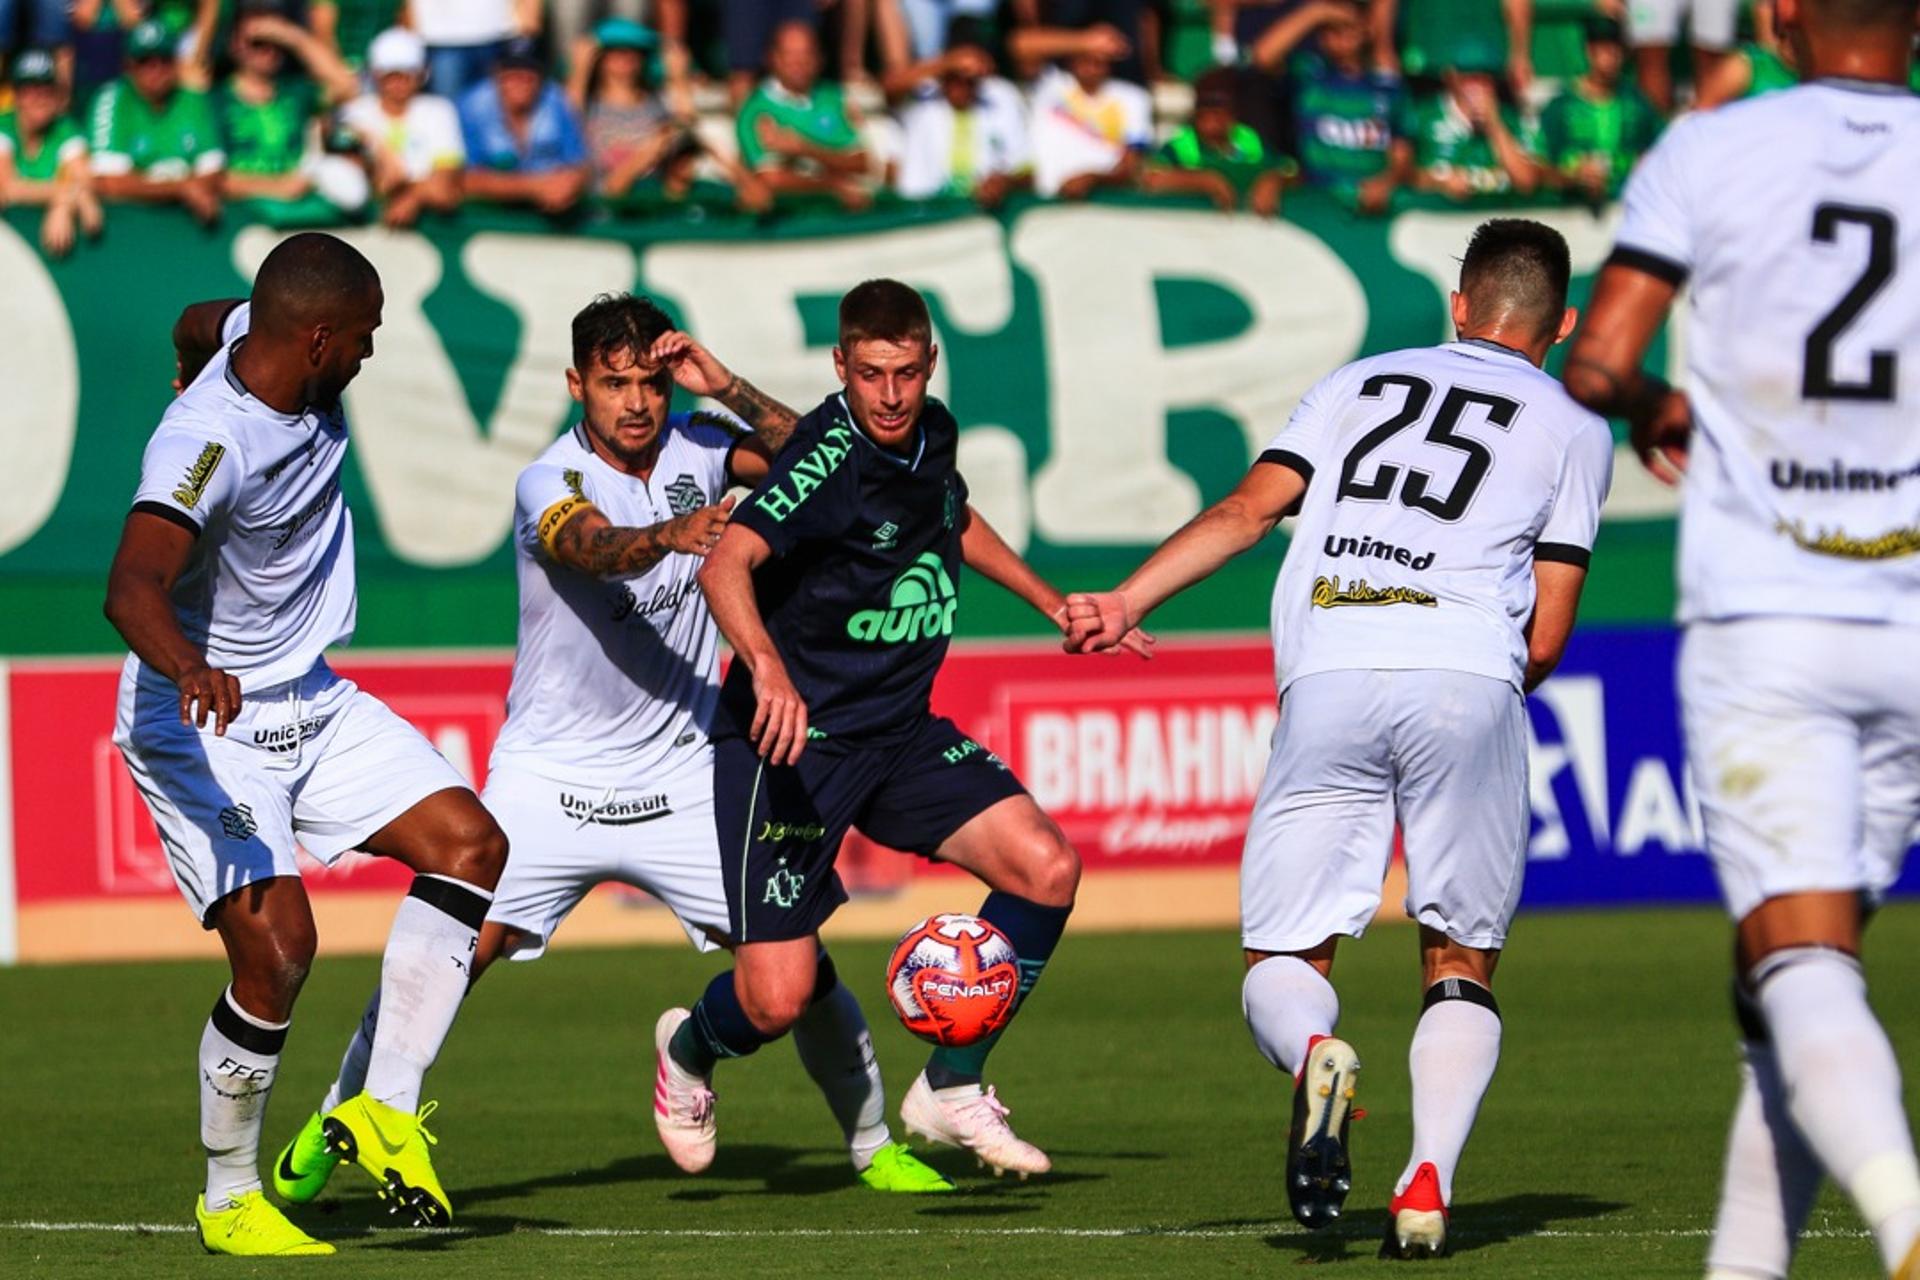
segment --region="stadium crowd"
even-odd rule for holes
[[[43,205],[42,245],[56,256],[101,229],[112,203],[172,204],[209,226],[237,203],[247,218],[289,228],[377,220],[398,228],[475,203],[530,207],[554,218],[653,217],[679,209],[867,208],[878,202],[964,199],[991,208],[1017,192],[1067,201],[1118,190],[1177,196],[1272,216],[1291,186],[1321,187],[1366,215],[1414,201],[1566,200],[1599,208],[1614,197],[1677,99],[1701,106],[1793,82],[1762,8],[1752,15],[1753,42],[1734,45],[1734,0],[1632,0],[1537,0],[1552,30],[1537,30],[1534,0],[261,0],[0,0],[0,204]],[[1693,47],[1675,60],[1679,8],[1690,5]],[[1676,94],[1675,61],[1698,73]],[[1534,66],[1542,47],[1557,53],[1548,75]]]

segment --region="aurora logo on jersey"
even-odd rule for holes
[[[1810,536],[1801,522],[1781,520],[1776,526],[1776,531],[1788,535],[1798,547],[1813,553],[1844,559],[1876,561],[1902,558],[1920,551],[1920,526],[1897,527],[1870,538],[1855,537],[1837,529],[1824,530]]]
[[[857,611],[848,621],[847,634],[855,640],[885,643],[910,643],[952,635],[958,596],[938,554],[926,551],[892,584],[888,609]]]
[[[203,495],[206,487],[224,457],[224,446],[210,441],[205,445],[195,461],[189,468],[181,483],[172,493],[172,498],[185,509],[193,510]]]
[[[686,515],[696,511],[705,505],[705,495],[691,475],[683,473],[665,487],[671,509],[676,516]]]
[[[776,521],[783,521],[844,462],[853,445],[852,430],[844,425],[837,424],[824,432],[821,441],[791,468],[783,481],[771,484],[754,498],[755,503]]]
[[[628,826],[669,816],[672,812],[666,795],[661,794],[621,800],[604,794],[599,800],[562,790],[559,799],[560,807],[566,815],[580,823],[608,826]]]
[[[1384,606],[1405,604],[1431,608],[1437,606],[1437,598],[1429,593],[1405,586],[1375,587],[1363,579],[1355,579],[1343,587],[1337,575],[1316,577],[1311,594],[1312,607],[1327,609],[1351,606]]]
[[[1364,536],[1359,538],[1329,534],[1324,543],[1325,554],[1331,558],[1349,555],[1359,558],[1378,558],[1420,570],[1430,567],[1435,557],[1435,552],[1418,553]]]

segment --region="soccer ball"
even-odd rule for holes
[[[986,920],[967,914],[940,914],[919,922],[905,933],[891,955],[887,973],[889,998],[904,1026],[915,1035],[941,1046],[958,1047],[975,1043],[1002,1029],[1011,1017],[1018,994],[1019,976],[1015,951],[1007,936]]]

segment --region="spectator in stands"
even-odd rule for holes
[[[0,64],[17,49],[44,53],[54,60],[57,87],[64,89],[72,84],[72,24],[69,15],[72,0],[0,0]]]
[[[504,43],[489,80],[474,85],[458,103],[467,160],[463,183],[466,196],[494,203],[530,205],[547,214],[562,214],[574,208],[588,191],[593,176],[581,127],[559,84],[545,76],[545,60],[533,38],[521,36]]]
[[[407,24],[427,46],[427,88],[448,100],[457,102],[474,86],[488,79],[504,44],[515,36],[538,36],[542,21],[542,0],[406,0]]]
[[[96,190],[107,200],[181,205],[205,226],[217,223],[221,212],[221,187],[225,158],[207,94],[182,88],[172,37],[160,22],[147,19],[126,35],[126,75],[100,89],[90,110],[90,143]]]
[[[666,109],[682,120],[691,121],[696,113],[691,84],[693,65],[687,42],[688,0],[649,0],[656,20],[650,29],[639,20],[644,0],[573,0],[564,4],[556,2],[549,10],[549,25],[553,33],[553,49],[567,52],[567,94],[578,111],[585,112],[592,72],[606,43],[606,32],[641,32],[646,40],[643,52],[657,61],[660,83],[656,91],[664,95]],[[595,13],[605,13],[601,19],[589,21]]]
[[[384,202],[383,221],[391,227],[412,227],[426,211],[451,213],[462,200],[461,175],[466,159],[458,114],[453,104],[443,97],[423,92],[427,66],[425,45],[413,31],[393,27],[377,36],[369,46],[368,63],[375,90],[351,101],[341,112],[342,122],[360,142],[376,193]]]
[[[256,211],[274,225],[327,225],[367,204],[368,185],[365,173],[347,157],[326,155],[319,146],[318,115],[354,97],[359,86],[355,75],[324,42],[286,17],[280,0],[241,0],[230,42],[234,71],[213,93],[213,105],[227,159],[223,195],[256,202]],[[288,71],[289,54],[301,70]]]
[[[806,25],[816,36],[820,9],[813,0],[722,0],[723,26],[729,75],[728,83],[730,100],[736,110],[742,108],[754,91],[781,29],[792,24]]]
[[[1597,15],[1588,21],[1586,44],[1587,71],[1547,107],[1541,121],[1542,150],[1551,183],[1590,204],[1599,205],[1617,196],[1634,164],[1653,144],[1661,128],[1661,117],[1633,83],[1622,83],[1627,57],[1624,34],[1617,20]]]
[[[1039,80],[1048,62],[1062,63],[1082,53],[1103,56],[1110,64],[1110,75],[1140,86],[1159,73],[1157,23],[1149,22],[1149,0],[1010,0],[1014,25],[1007,38],[1008,51],[1018,73],[1025,80]]]
[[[907,32],[911,58],[917,62],[935,59],[952,47],[950,34],[956,23],[963,19],[970,20],[973,27],[984,31],[992,21],[999,7],[999,0],[899,0]]]
[[[861,120],[837,86],[820,81],[821,55],[815,30],[809,22],[789,21],[776,28],[767,55],[768,76],[742,106],[737,122],[741,161],[779,198],[795,195],[826,194],[849,210],[866,208],[873,201],[867,178],[872,163],[861,141]]]
[[[1418,191],[1436,194],[1461,203],[1487,195],[1532,195],[1541,181],[1536,140],[1516,109],[1501,100],[1497,80],[1488,72],[1446,72],[1441,92],[1415,96],[1405,101],[1390,155],[1396,179]]]
[[[1252,50],[1253,66],[1273,76],[1289,69],[1294,151],[1307,183],[1329,190],[1367,213],[1385,209],[1395,185],[1388,164],[1394,118],[1403,92],[1398,76],[1374,66],[1362,7],[1354,0],[1309,0],[1264,33]],[[1302,47],[1309,35],[1317,35],[1317,48]]]
[[[90,102],[98,88],[118,78],[123,68],[125,35],[146,18],[144,0],[73,0],[69,12],[73,52],[70,103]]]
[[[1141,189],[1155,193],[1179,193],[1203,195],[1225,212],[1240,207],[1267,218],[1278,213],[1283,186],[1297,168],[1283,157],[1268,154],[1257,132],[1237,118],[1232,72],[1218,67],[1196,81],[1192,122],[1174,133],[1159,150],[1158,163],[1148,166],[1142,174]]]
[[[1070,57],[1063,68],[1051,68],[1036,86],[1032,104],[1036,190],[1043,196],[1081,200],[1101,188],[1132,188],[1140,177],[1144,152],[1153,142],[1151,97],[1141,87],[1112,77],[1113,58],[1089,50]]]
[[[86,141],[77,126],[62,113],[56,59],[48,49],[26,48],[16,58],[12,67],[13,109],[0,113],[0,206],[44,205],[39,241],[49,256],[62,257],[72,248],[79,230],[96,237],[104,224],[100,206],[93,194]]]
[[[1678,42],[1684,17],[1690,36],[1693,79],[1696,87],[1709,81],[1735,44],[1741,0],[1628,0],[1625,6],[1627,25],[1632,41],[1639,83],[1645,95],[1663,115],[1672,113],[1676,105],[1671,66],[1672,49]],[[1766,23],[1766,19],[1756,12],[1756,22]]]
[[[1372,39],[1377,64],[1383,69],[1402,73],[1411,78],[1437,78],[1450,71],[1485,74],[1505,79],[1516,94],[1525,94],[1533,81],[1531,54],[1534,0],[1371,0]]]
[[[918,82],[913,101],[899,113],[903,139],[894,182],[898,193],[907,199],[922,200],[945,196],[971,199],[986,209],[999,206],[1011,192],[1031,186],[1030,129],[1022,96],[1014,86],[1000,77],[982,25],[977,19],[963,17],[954,19],[944,52],[911,65]]]
[[[378,33],[398,24],[404,8],[403,0],[308,0],[308,26],[317,37],[352,67],[363,67],[369,44]]]
[[[1754,39],[1739,46],[1718,61],[1710,75],[1695,75],[1695,109],[1708,110],[1732,101],[1792,86],[1799,82],[1798,74],[1789,61],[1790,52],[1780,38],[1773,21],[1773,5],[1765,0],[1757,0],[1753,8]]]

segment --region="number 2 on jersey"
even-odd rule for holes
[[[1446,522],[1458,521],[1466,512],[1491,469],[1494,455],[1484,442],[1455,430],[1469,406],[1483,407],[1487,421],[1503,431],[1510,430],[1522,406],[1511,398],[1455,386],[1449,387],[1424,438],[1429,442],[1465,454],[1457,480],[1443,498],[1428,492],[1434,476],[1424,471],[1383,461],[1364,479],[1359,474],[1368,457],[1399,433],[1421,421],[1433,397],[1434,385],[1423,378],[1401,374],[1380,374],[1366,380],[1359,394],[1366,399],[1378,399],[1390,387],[1400,387],[1406,392],[1399,411],[1360,438],[1344,460],[1336,500],[1388,501],[1398,486],[1400,504]]]
[[[1823,202],[1814,209],[1812,239],[1819,244],[1835,244],[1841,225],[1850,223],[1865,228],[1868,234],[1868,259],[1863,273],[1806,337],[1801,395],[1803,399],[1890,402],[1896,398],[1897,357],[1895,352],[1875,349],[1868,354],[1868,376],[1864,382],[1840,382],[1833,376],[1833,345],[1841,333],[1855,321],[1891,279],[1896,269],[1897,221],[1887,210]]]

